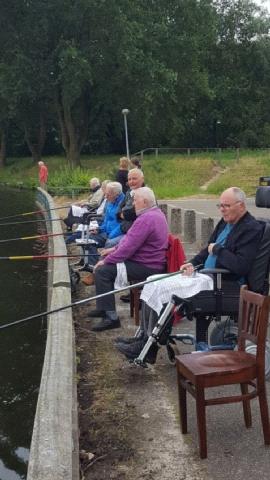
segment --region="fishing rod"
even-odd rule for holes
[[[83,257],[87,257],[90,255],[87,253],[83,254],[69,254],[49,255],[35,255],[15,256],[0,256],[0,261],[3,260],[19,261],[28,260],[45,260],[55,258],[70,258]],[[91,256],[95,256],[100,257],[100,254],[94,254],[90,253]]]
[[[38,318],[60,312],[60,311],[90,302],[99,299],[112,294],[120,293],[124,291],[129,290],[143,286],[153,282],[162,280],[181,274],[183,274],[185,270],[179,270],[179,271],[167,274],[163,274],[154,278],[133,284],[117,289],[111,290],[111,291],[83,299],[55,309],[47,311],[37,314],[29,316],[23,319],[17,320],[8,324],[0,325],[0,330],[13,326]],[[194,267],[194,272],[203,266],[202,265],[197,265],[199,266]]]
[[[41,214],[54,210],[56,210],[64,208],[68,208],[72,206],[72,205],[79,206],[80,206],[81,202],[73,203],[72,203],[61,206],[56,207],[48,209],[44,209],[33,211],[15,214],[3,217],[0,218],[0,221],[8,219],[15,218],[21,216],[27,216],[37,214]]]
[[[5,239],[0,240],[0,244],[9,242],[21,240],[40,239],[46,239],[50,237],[57,236],[69,235],[72,232],[61,232],[63,233],[46,234],[42,234],[30,236],[20,237]]]
[[[49,222],[56,221],[61,221],[61,219],[59,218],[54,218],[56,219],[51,219],[47,220],[43,219],[29,220],[25,221],[13,222],[4,223],[0,223],[0,227],[3,226],[7,226],[23,224],[28,224],[33,223],[44,222],[51,221]],[[91,216],[91,218],[99,217],[100,216],[95,213],[93,213],[89,212],[89,216]]]

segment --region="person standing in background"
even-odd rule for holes
[[[119,161],[119,170],[117,171],[115,179],[118,182],[122,185],[122,189],[123,193],[126,193],[128,191],[129,187],[127,181],[128,183],[128,175],[129,163],[129,159],[126,157],[121,157]]]
[[[48,169],[44,162],[43,161],[39,161],[38,163],[39,169],[39,182],[40,186],[42,189],[47,190],[48,171]]]

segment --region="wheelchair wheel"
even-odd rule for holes
[[[265,353],[265,378],[268,379],[270,378],[270,344],[267,340],[266,344]],[[256,345],[251,342],[247,342],[246,347],[246,352],[256,355],[257,349],[257,345]]]
[[[222,320],[217,323],[213,329],[210,336],[210,344],[213,345],[219,345],[229,343],[237,343],[238,330],[238,326],[232,318],[227,318],[229,319]]]

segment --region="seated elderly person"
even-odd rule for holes
[[[118,235],[126,234],[129,229],[132,225],[136,218],[136,213],[133,201],[135,190],[144,186],[144,176],[142,171],[136,168],[133,169],[128,172],[128,181],[129,189],[125,196],[124,200],[120,203],[118,212],[117,213],[117,217],[119,221],[118,226]],[[101,255],[106,255],[110,251],[103,250]]]
[[[245,283],[245,279],[248,274],[256,255],[257,250],[262,234],[262,225],[247,211],[246,202],[246,198],[244,192],[235,186],[224,191],[221,195],[218,207],[220,210],[222,217],[211,236],[207,247],[203,249],[188,263],[184,264],[181,268],[185,270],[187,275],[191,275],[197,265],[203,264],[205,268],[223,268],[227,269],[231,272],[228,276],[229,280],[234,280],[236,288]],[[140,335],[132,338],[127,338],[123,337],[118,339],[117,347],[127,358],[132,359],[138,357],[149,336],[150,336],[158,317],[156,313],[146,305],[142,305],[144,313],[140,329]],[[165,279],[157,282],[156,291],[156,296],[160,295],[158,289],[164,287],[166,282],[170,281],[170,279]],[[167,303],[170,300],[168,293]],[[141,295],[144,297],[144,290]],[[143,287],[146,291],[147,286]]]
[[[95,276],[96,294],[98,295],[113,290],[118,270],[117,265],[124,263],[126,270],[128,280],[142,280],[151,275],[164,272],[166,264],[166,253],[168,241],[168,228],[165,216],[157,206],[153,191],[147,187],[143,187],[135,190],[134,197],[134,202],[137,218],[127,233],[113,252],[97,263],[94,270]],[[113,294],[97,299],[96,305],[98,310],[90,311],[89,316],[103,318],[96,325],[92,327],[92,331],[99,331],[116,328],[120,327],[120,322],[115,309],[115,299]]]
[[[124,235],[119,235],[119,230],[118,226],[119,222],[116,215],[120,204],[124,198],[124,194],[122,192],[122,187],[120,183],[116,182],[109,182],[106,187],[106,191],[107,205],[103,221],[100,226],[92,230],[89,236],[89,242],[94,241],[85,247],[84,247],[86,254],[88,257],[88,261],[85,266],[80,270],[84,271],[88,271],[92,272],[92,266],[96,264],[98,260],[98,255],[97,248],[115,246]]]
[[[88,198],[79,202],[75,205],[72,205],[69,211],[67,217],[63,220],[69,230],[72,230],[72,225],[75,223],[79,224],[82,223],[83,215],[95,210],[99,207],[104,197],[104,193],[102,189],[101,190],[100,180],[95,177],[90,179],[89,183],[90,189],[90,194]]]
[[[97,222],[99,225],[103,222],[107,203],[106,192],[106,188],[110,180],[104,180],[101,185],[101,189],[103,193],[104,197],[101,203],[92,216],[91,213],[84,214],[80,221],[84,220],[84,216],[86,215],[88,216],[87,223],[79,223],[78,227],[66,237],[65,242],[67,244],[73,243],[76,239],[80,239],[82,236],[82,231],[86,232],[92,226],[91,221]],[[83,263],[81,261],[80,264],[85,264],[84,260]],[[77,220],[79,221],[79,217]]]

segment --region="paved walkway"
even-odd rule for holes
[[[212,199],[206,198],[189,198],[187,199],[181,199],[171,200],[165,201],[170,205],[181,207],[185,209],[194,210],[203,215],[214,218],[218,220],[220,219],[219,211],[217,207],[218,198]],[[257,208],[255,205],[255,201],[254,197],[247,199],[247,204],[249,212],[256,217],[266,218],[270,219],[270,209],[264,208]]]

